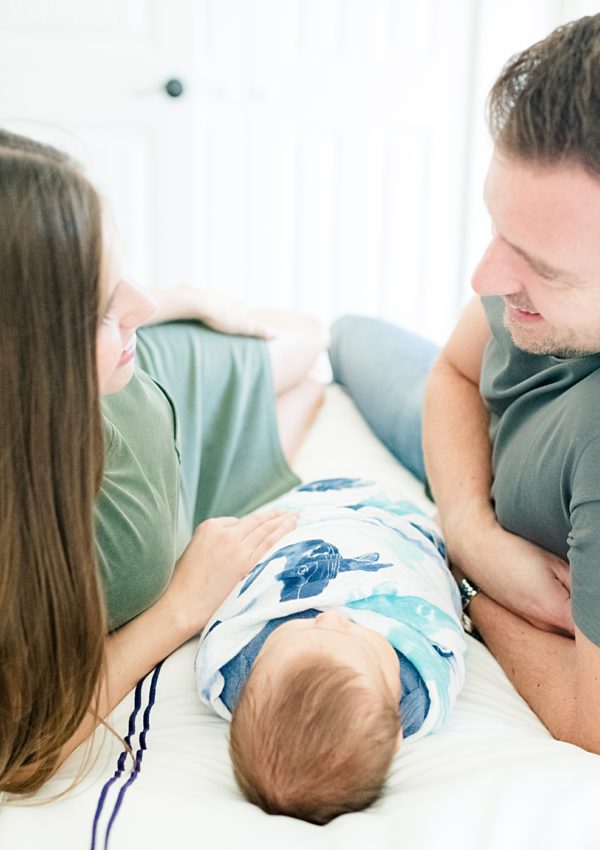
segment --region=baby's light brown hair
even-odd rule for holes
[[[400,727],[399,707],[393,694],[385,688],[377,692],[352,668],[320,654],[309,653],[275,679],[270,674],[260,670],[260,659],[249,676],[233,713],[230,732],[230,751],[236,781],[246,798],[269,814],[284,814],[318,824],[325,824],[340,814],[365,809],[380,797],[397,744]]]

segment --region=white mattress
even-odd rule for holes
[[[485,850],[552,850],[600,848],[600,758],[553,739],[516,693],[486,649],[470,638],[467,681],[448,724],[441,732],[405,747],[395,761],[384,798],[367,812],[343,816],[324,827],[266,814],[245,802],[235,788],[227,756],[227,724],[209,712],[195,697],[193,670],[195,641],[188,643],[166,660],[156,677],[153,707],[149,708],[152,673],[140,688],[140,708],[132,741],[133,750],[139,747],[144,710],[149,725],[139,772],[116,771],[121,748],[112,736],[97,735],[97,760],[83,782],[59,800],[39,806],[6,799],[0,811],[0,850],[84,850],[92,846],[93,819],[98,811],[95,847],[119,850],[166,848],[181,850],[204,847],[287,850],[306,848],[387,848]],[[323,410],[304,443],[296,465],[303,479],[359,474],[375,479],[427,506],[419,484],[380,445],[340,388],[331,387]],[[65,789],[77,774],[82,754],[78,750],[35,798],[34,804]],[[133,693],[112,713],[112,724],[125,735],[135,703]]]

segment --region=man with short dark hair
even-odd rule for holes
[[[405,343],[402,331],[374,320],[342,319],[334,326],[332,352],[333,373],[347,386],[373,426],[402,461],[407,432],[415,450],[423,398],[423,445],[426,470],[469,616],[515,686],[555,737],[600,754],[600,267],[600,14],[561,27],[508,63],[490,93],[489,118],[495,148],[485,185],[485,199],[492,223],[492,239],[472,278],[475,297],[467,306],[452,336],[437,358],[425,384],[425,373],[435,357],[430,346],[415,348],[414,339]],[[379,399],[376,376],[395,373],[395,387],[385,386]],[[410,371],[410,402],[403,397],[403,372]],[[424,467],[415,461],[411,467],[420,475]]]

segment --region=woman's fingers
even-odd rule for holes
[[[198,526],[194,535],[198,557],[203,550],[209,553],[216,553],[231,566],[232,576],[242,576],[259,561],[264,554],[283,537],[296,527],[299,514],[275,509],[247,515],[241,519],[233,517],[219,517],[206,520]]]
[[[288,513],[270,518],[259,525],[245,537],[243,545],[250,555],[254,563],[279,540],[297,526],[297,515]]]
[[[291,516],[290,512],[274,509],[253,513],[246,516],[239,520],[239,528],[244,539],[262,526],[279,518],[286,516]]]
[[[240,533],[241,538],[262,523],[276,516],[284,514],[286,512],[273,509],[273,510],[250,514],[240,519],[234,516],[224,516],[208,518],[199,524],[195,530],[202,528],[205,530],[211,528],[215,530],[235,527]]]

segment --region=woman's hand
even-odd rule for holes
[[[241,519],[233,517],[220,517],[206,520],[197,527],[188,546],[176,564],[174,575],[162,599],[163,603],[168,603],[176,613],[186,638],[192,637],[203,629],[211,616],[243,576],[284,536],[296,527],[298,515],[275,510],[251,514]]]

